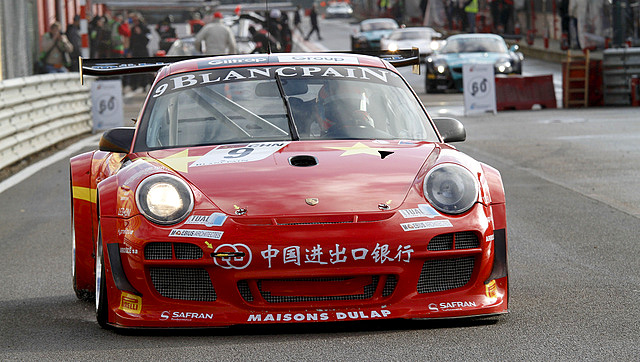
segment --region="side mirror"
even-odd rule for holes
[[[434,118],[433,120],[439,133],[442,136],[443,142],[447,143],[456,142],[461,142],[466,140],[466,132],[461,122],[456,119],[452,118],[446,118]]]
[[[105,131],[99,142],[99,150],[102,151],[120,153],[129,153],[134,136],[135,132],[135,127],[119,127]]]
[[[513,45],[509,48],[510,51],[515,53],[516,52],[520,49],[519,45],[515,44]]]

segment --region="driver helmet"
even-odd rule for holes
[[[342,128],[356,125],[359,122],[366,121],[372,125],[372,121],[367,112],[368,108],[368,98],[365,91],[362,88],[348,82],[331,81],[324,84],[318,93],[316,99],[316,103],[318,111],[320,128],[325,132],[334,127]]]

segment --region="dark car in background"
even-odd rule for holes
[[[426,59],[427,67],[425,85],[427,93],[441,92],[451,89],[463,91],[463,65],[468,64],[494,64],[495,74],[522,74],[522,62],[524,57],[518,50],[517,44],[509,47],[501,36],[493,34],[458,34],[447,38],[445,45]]]
[[[353,51],[362,50],[381,50],[380,44],[381,38],[390,35],[394,30],[399,28],[398,24],[394,19],[386,18],[375,18],[371,19],[366,19],[359,23],[355,33],[351,35],[351,48]]]

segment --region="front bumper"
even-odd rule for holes
[[[108,324],[120,327],[214,327],[241,324],[361,320],[403,318],[452,318],[499,314],[507,311],[506,234],[503,228],[494,232],[492,208],[478,204],[465,216],[428,218],[407,218],[396,212],[357,216],[350,222],[337,222],[326,217],[308,218],[304,220],[234,218],[229,217],[222,227],[212,229],[199,225],[182,225],[166,228],[151,224],[140,215],[128,219],[102,218],[103,238],[107,248],[120,252],[107,258]],[[504,270],[496,272],[494,257],[501,246],[504,250]],[[198,211],[199,216],[214,212]]]

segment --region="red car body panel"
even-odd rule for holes
[[[262,158],[240,163],[217,163],[216,152],[241,145],[218,145],[167,149],[124,154],[92,152],[71,159],[76,266],[82,277],[77,280],[82,289],[95,290],[94,259],[99,225],[102,231],[109,324],[121,327],[213,327],[239,324],[483,316],[504,313],[508,310],[508,278],[506,270],[506,215],[504,191],[498,170],[478,162],[443,143],[357,140],[286,141]],[[174,174],[186,181],[194,195],[194,207],[188,218],[177,224],[165,226],[152,223],[139,212],[135,198],[137,186],[148,176],[158,173]],[[423,191],[424,176],[435,164],[456,163],[477,176],[481,191],[473,208],[459,215],[441,214],[427,204]],[[198,60],[165,67],[157,77],[197,69]],[[302,155],[316,157],[315,167],[292,167],[291,158]],[[386,67],[387,63],[367,57],[360,59],[370,66]],[[443,242],[435,250],[428,245]]]

